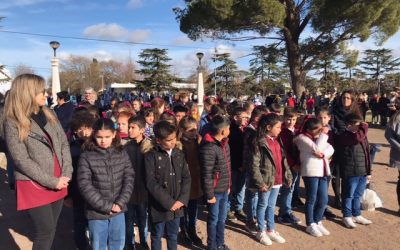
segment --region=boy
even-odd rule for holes
[[[289,224],[296,225],[301,224],[301,220],[294,215],[292,211],[292,202],[293,192],[295,188],[298,188],[299,180],[299,176],[298,172],[299,168],[299,164],[297,160],[298,156],[298,153],[293,142],[293,140],[298,131],[294,128],[297,120],[297,113],[293,108],[287,107],[284,111],[284,125],[278,138],[282,141],[283,146],[286,156],[289,167],[290,167],[293,179],[292,181],[293,185],[290,187],[283,185],[281,188],[280,202],[281,204],[277,220],[284,224]]]
[[[371,164],[369,154],[369,147],[367,138],[368,126],[359,114],[353,113],[345,114],[344,121],[347,129],[338,136],[338,158],[340,169],[340,174],[342,178],[342,203],[343,223],[348,228],[354,228],[357,226],[354,222],[365,225],[373,223],[362,216],[361,217],[360,202],[361,198],[365,190],[366,184],[371,178]]]
[[[129,141],[128,128],[128,121],[132,114],[126,111],[123,111],[118,114],[117,121],[118,128],[120,139],[121,137],[121,144],[124,145]]]
[[[187,115],[188,111],[188,108],[187,107],[180,104],[176,105],[173,109],[173,111],[175,115],[177,122],[178,125],[182,119],[183,118]]]
[[[148,152],[144,155],[146,179],[146,184],[149,194],[149,201],[151,220],[152,225],[151,230],[151,249],[156,250],[162,250],[161,239],[164,234],[164,228],[166,228],[167,248],[170,250],[177,249],[177,238],[180,219],[184,212],[183,207],[187,206],[190,193],[191,179],[188,167],[183,152],[176,148],[176,127],[172,125],[167,121],[160,121],[154,125],[154,130],[156,145]]]
[[[211,122],[211,131],[205,135],[200,147],[200,164],[202,172],[201,175],[203,191],[207,200],[208,206],[207,233],[207,249],[221,249],[230,250],[224,243],[224,230],[227,213],[227,207],[228,197],[231,185],[230,153],[228,141],[228,137],[230,132],[230,122],[228,118],[219,115],[214,117]]]
[[[125,244],[125,249],[128,250],[135,249],[135,244],[134,239],[135,237],[133,228],[135,220],[139,228],[140,244],[142,249],[149,249],[149,248],[146,242],[147,236],[147,209],[148,195],[145,182],[145,177],[144,154],[144,150],[151,145],[151,141],[144,137],[144,132],[146,124],[145,119],[141,116],[138,116],[129,118],[129,135],[130,141],[125,146],[126,151],[127,151],[135,172],[134,189],[130,200],[127,206],[128,210],[125,214],[126,233]]]
[[[243,206],[245,191],[245,185],[246,177],[245,170],[243,164],[243,133],[244,129],[248,124],[249,118],[250,118],[245,109],[241,107],[238,107],[233,110],[232,115],[229,138],[229,144],[231,159],[231,177],[233,186],[232,191],[229,198],[228,207],[231,211],[228,211],[228,220],[236,219],[245,220],[246,216],[243,210]]]

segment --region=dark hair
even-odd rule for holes
[[[132,113],[131,113],[127,111],[122,111],[118,113],[117,118],[118,119],[121,117],[127,117],[128,119],[132,117]]]
[[[99,130],[109,130],[113,132],[116,132],[115,124],[114,123],[111,119],[107,118],[100,118],[94,123],[92,127],[93,131],[91,136],[89,140],[86,141],[83,146],[83,150],[87,150],[91,151],[98,147],[97,143],[96,142],[96,136]],[[112,147],[114,147],[119,150],[123,150],[123,146],[121,144],[121,140],[118,134],[119,133],[117,133],[112,142]]]
[[[150,116],[150,115],[152,112],[154,116],[154,109],[150,107],[145,107],[143,110],[143,116],[146,117]]]
[[[280,104],[276,103],[272,103],[270,106],[270,111],[275,113],[279,113],[281,112],[281,108],[282,108]]]
[[[177,105],[173,108],[173,111],[175,114],[179,112],[182,112],[186,114],[188,112],[188,108],[182,105],[179,104]]]
[[[231,114],[233,116],[239,116],[241,114],[246,112],[246,109],[241,107],[237,107],[234,109],[233,110]]]
[[[60,92],[59,92],[56,94],[58,98],[64,100],[64,101],[68,101],[70,100],[70,96],[68,92],[66,91],[62,91]]]
[[[255,144],[253,145],[257,145],[259,140],[260,140],[266,137],[267,133],[267,127],[270,126],[272,127],[281,122],[281,117],[275,113],[267,113],[269,114],[264,114],[259,121],[255,139],[258,140],[254,142]]]
[[[345,115],[343,120],[344,120],[345,125],[355,125],[356,123],[363,122],[363,121],[362,117],[357,113],[351,112]]]
[[[210,110],[209,116],[213,117],[219,115],[224,115],[225,113],[224,109],[218,105],[215,104],[214,106],[213,104]]]
[[[79,128],[84,127],[92,127],[96,120],[87,109],[82,108],[82,109],[74,111],[73,116],[72,114],[71,120],[69,124],[72,132],[76,132]]]
[[[198,123],[196,119],[190,116],[187,116],[182,118],[179,124],[179,128],[183,129],[187,129],[187,128],[189,124],[193,124],[193,123],[197,125],[197,123]]]
[[[251,117],[249,122],[250,124],[254,122],[256,119],[260,117],[264,114],[268,112],[268,111],[267,107],[266,107],[262,105],[255,107],[253,111],[252,112]]]
[[[330,117],[331,115],[331,113],[328,107],[323,107],[321,108],[320,108],[317,115],[319,115],[321,113],[325,113],[329,115]]]
[[[128,124],[130,125],[131,124],[136,124],[140,129],[145,128],[146,124],[146,122],[143,116],[139,115],[132,117],[128,120]]]
[[[360,114],[359,105],[358,107],[358,102],[356,100],[356,95],[354,91],[350,89],[346,90],[345,90],[341,93],[339,102],[339,106],[343,107],[342,99],[345,94],[350,94],[352,102],[350,107],[349,112],[357,113]]]
[[[284,114],[282,115],[286,118],[290,118],[297,117],[298,115],[296,111],[293,107],[287,107],[284,110]]]
[[[310,131],[316,129],[321,126],[322,126],[322,124],[320,120],[316,118],[312,117],[310,118],[306,118],[306,120],[302,129],[304,131],[302,132]]]
[[[166,111],[162,113],[159,118],[159,121],[166,121],[170,123],[176,127],[177,127],[178,123],[177,125],[177,120],[175,116],[175,114],[174,114],[170,111]]]
[[[160,140],[163,140],[169,136],[177,131],[176,126],[172,125],[170,122],[163,120],[162,120],[154,124],[153,130],[156,138]]]
[[[218,134],[221,130],[229,126],[230,126],[230,121],[227,117],[220,115],[216,115],[218,116],[213,117],[211,121],[211,134],[214,135]]]
[[[243,105],[243,107],[246,111],[248,109],[253,105],[255,105],[254,102],[250,101],[246,101]]]

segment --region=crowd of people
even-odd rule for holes
[[[329,229],[324,226],[323,219],[335,217],[328,205],[328,189],[331,183],[336,201],[331,205],[341,210],[343,226],[352,229],[373,223],[361,214],[360,200],[371,177],[371,159],[368,132],[361,96],[348,89],[317,106],[309,97],[304,97],[303,104],[290,93],[284,105],[266,98],[266,105],[257,105],[251,101],[225,102],[210,96],[204,100],[204,112],[200,114],[196,103],[191,101],[187,93],[180,94],[178,100],[172,104],[156,97],[146,102],[138,98],[126,102],[114,97],[107,106],[101,105],[93,88],[86,88],[83,99],[77,106],[72,104],[66,91],[57,93],[57,105],[53,110],[46,106],[45,80],[38,75],[24,74],[15,78],[6,97],[2,117],[1,135],[5,142],[10,187],[16,190],[17,210],[26,210],[30,216],[35,233],[32,249],[51,249],[63,204],[73,209],[74,240],[77,249],[125,249],[162,249],[161,238],[165,236],[168,249],[177,249],[177,244],[203,246],[196,225],[198,212],[204,208],[207,212],[207,249],[229,249],[224,240],[225,220],[243,220],[249,234],[254,236],[262,245],[281,244],[287,241],[275,228],[275,209],[279,205],[277,222],[292,225],[304,223],[291,211],[296,206],[305,212],[306,233],[316,237],[330,235]],[[390,165],[399,169],[398,198],[400,206],[400,97],[396,92],[397,98],[385,105],[393,112],[388,123],[380,123],[386,126],[385,135],[391,146]],[[305,188],[305,204],[300,197],[299,188],[301,178]],[[136,245],[134,225],[138,228],[140,242]],[[368,101],[371,110],[375,101],[381,102],[375,96]],[[147,243],[150,231],[151,248]]]

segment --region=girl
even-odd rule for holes
[[[322,129],[322,124],[317,118],[310,118],[304,122],[303,131],[299,136],[294,139],[294,143],[297,147],[299,151],[300,165],[300,174],[303,178],[306,192],[306,223],[307,225],[306,232],[314,236],[319,237],[323,235],[330,235],[329,231],[322,225],[322,219],[328,200],[328,196],[327,192],[328,188],[328,180],[330,173],[329,163],[328,159],[332,156],[334,151],[332,146],[328,142],[328,135],[325,133],[321,133]],[[325,128],[324,132],[327,132]]]
[[[390,152],[390,166],[399,169],[399,179],[397,185],[397,195],[399,207],[400,207],[400,101],[400,97],[397,97],[395,104],[397,111],[390,119],[388,126],[386,128],[385,133],[385,137],[388,141],[389,142],[391,147]],[[399,216],[400,214],[400,208],[399,209]]]
[[[154,120],[155,122],[159,121],[159,119],[160,115],[164,113],[165,109],[165,101],[162,99],[158,97],[156,98],[155,98],[150,102],[151,106],[154,110]]]
[[[188,165],[192,181],[191,184],[191,189],[189,201],[188,206],[185,210],[185,216],[181,220],[181,229],[187,230],[187,234],[190,240],[196,245],[201,245],[202,243],[201,239],[197,236],[196,227],[197,213],[198,209],[197,204],[198,199],[202,196],[202,193],[200,179],[199,151],[200,136],[198,134],[198,128],[196,119],[189,117],[184,117],[181,121],[179,127],[179,135],[186,161]]]
[[[154,138],[153,126],[154,124],[154,109],[150,107],[145,107],[147,108],[144,108],[143,112],[146,123],[145,131],[144,133],[145,137],[150,139]]]
[[[17,202],[17,210],[27,210],[33,222],[33,227],[36,231],[32,249],[51,249],[56,229],[57,223],[72,174],[71,154],[66,136],[54,113],[45,106],[46,99],[45,92],[45,79],[35,74],[23,74],[14,79],[5,103],[4,112],[5,120],[4,129],[7,146],[15,165],[15,170]]]
[[[191,103],[189,106],[189,116],[193,117],[198,123],[200,120],[200,113],[199,115],[198,107],[197,103]]]
[[[258,192],[257,218],[258,230],[256,236],[262,245],[271,245],[273,241],[283,244],[286,240],[275,231],[274,214],[276,202],[279,192],[280,187],[284,184],[291,187],[292,176],[286,160],[282,145],[278,138],[281,131],[281,122],[278,114],[270,113],[262,116],[259,122],[256,136],[253,143],[255,149],[252,158],[250,188]],[[267,233],[265,230],[265,219],[267,219]]]
[[[125,242],[125,222],[124,211],[126,211],[126,205],[130,198],[133,190],[134,173],[132,164],[127,153],[120,144],[120,139],[117,135],[112,119],[103,118],[96,121],[93,127],[93,132],[91,137],[83,146],[84,151],[80,157],[78,167],[78,185],[81,193],[86,204],[85,209],[93,249],[106,249],[107,245],[109,250],[117,249],[123,249]]]

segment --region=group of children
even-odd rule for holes
[[[246,222],[246,229],[264,245],[270,245],[274,242],[284,243],[285,239],[275,230],[275,207],[280,193],[279,222],[298,224],[302,222],[292,213],[292,200],[296,198],[301,175],[303,179],[306,193],[305,213],[306,217],[306,232],[317,237],[330,234],[322,223],[328,200],[328,188],[331,177],[332,159],[340,169],[342,180],[343,220],[346,227],[353,228],[357,225],[353,223],[370,224],[360,213],[360,200],[371,173],[368,151],[367,126],[358,114],[349,113],[343,118],[348,130],[338,135],[329,126],[330,112],[323,108],[316,117],[309,116],[298,118],[298,113],[292,108],[286,108],[282,118],[278,107],[267,108],[250,104],[223,106],[216,104],[209,98],[205,102],[205,112],[201,118],[185,104],[178,104],[170,111],[165,109],[165,104],[159,100],[152,103],[152,107],[142,107],[132,112],[122,110],[111,113],[108,118],[96,118],[85,108],[75,111],[70,126],[72,134],[71,147],[74,169],[69,202],[73,202],[75,242],[79,249],[85,249],[88,244],[85,237],[86,225],[89,230],[92,249],[135,249],[134,222],[138,226],[141,249],[149,249],[147,242],[148,229],[151,233],[151,249],[162,249],[161,238],[166,235],[168,249],[177,249],[178,233],[186,244],[202,245],[195,229],[199,204],[207,205],[207,249],[229,249],[224,240],[225,219],[236,217]]]

